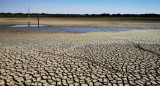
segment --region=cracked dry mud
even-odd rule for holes
[[[34,36],[34,34],[16,35],[10,34],[4,37],[1,33],[1,38],[0,49],[0,85],[39,85],[39,86],[43,85],[56,86],[54,85],[85,86],[102,86],[100,85],[116,86],[125,85],[123,86],[134,85],[132,86],[139,85],[141,86],[146,85],[160,85],[160,44],[158,44],[160,40],[156,39],[155,44],[152,43],[144,44],[140,39],[136,38],[136,40],[140,40],[140,43],[126,42],[132,38],[127,39],[123,38],[119,39],[113,38],[112,39],[104,38],[103,43],[101,37],[97,38],[96,37],[92,38],[79,38],[74,34],[70,34],[76,36],[75,38],[71,36],[67,38],[59,36],[53,35],[45,36],[48,33]],[[154,39],[147,40],[154,42]]]

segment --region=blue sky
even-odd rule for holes
[[[138,14],[151,13],[155,13],[160,14],[160,0],[0,0],[0,12],[7,12],[16,13],[18,12],[27,13],[27,10],[29,6],[30,8],[31,13],[51,13],[55,14],[59,13],[66,14],[94,14],[109,13],[113,14],[118,13],[124,14],[128,13],[133,14]]]

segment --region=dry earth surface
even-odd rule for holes
[[[50,32],[42,33],[31,33],[13,32],[7,31],[0,29],[0,85],[34,85],[40,85],[53,86],[58,85],[81,86],[100,86],[104,85],[113,86],[130,86],[128,85],[137,86],[145,86],[143,85],[153,86],[160,85],[160,30],[139,30],[120,32],[102,32],[80,33],[82,34],[60,32],[58,33],[48,33]]]
[[[53,18],[55,17],[51,18],[47,17],[49,18],[40,18],[40,24],[44,24],[54,26],[73,26],[90,27],[100,27],[105,28],[122,27],[138,28],[142,29],[141,28],[149,29],[155,27],[160,27],[160,20],[157,20],[159,19],[152,21],[154,20],[148,20],[150,19],[146,20],[140,19],[139,20],[133,19],[118,19],[110,18],[112,19],[104,18]],[[26,18],[0,18],[0,25],[5,25],[22,24],[28,24],[28,19]],[[37,24],[37,19],[35,18],[31,18],[31,24]]]

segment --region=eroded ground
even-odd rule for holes
[[[119,85],[141,85],[139,86],[148,85],[160,85],[160,39],[159,30],[141,30],[139,31],[113,32],[100,32],[79,34],[67,33],[0,33],[0,85],[54,85],[61,85],[78,86],[80,85],[85,86],[89,85],[90,86],[97,85],[95,86],[104,85],[114,86]]]

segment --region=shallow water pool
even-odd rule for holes
[[[43,27],[41,28],[27,29],[25,29],[25,32],[65,32],[80,33],[94,32],[101,31],[125,31],[134,30],[134,28],[102,28],[88,27]]]
[[[91,32],[106,31],[114,31],[112,32],[119,31],[125,31],[134,30],[137,28],[126,28],[128,27],[124,28],[104,28],[90,27],[63,27],[53,26],[43,25],[39,25],[39,28],[38,25],[30,25],[30,27],[27,26],[29,25],[10,25],[6,26],[0,26],[1,29],[2,27],[2,29],[6,27],[9,27],[11,31],[12,28],[16,30],[13,32],[64,32],[79,33],[84,33]]]
[[[12,25],[8,27],[45,27],[49,25],[38,25],[40,26],[36,25],[29,25],[31,26],[27,25]]]

